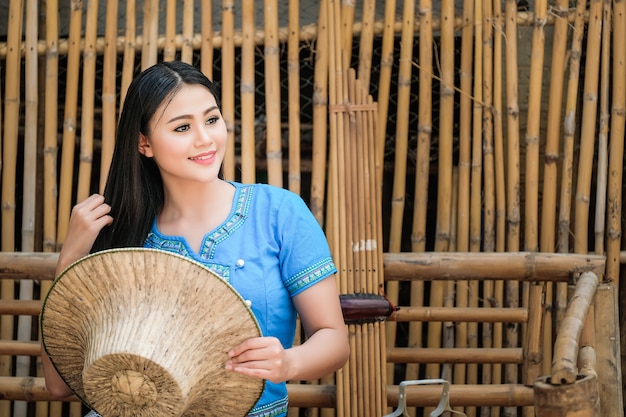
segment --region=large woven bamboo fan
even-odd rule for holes
[[[237,292],[225,281],[205,267],[183,257],[159,250],[134,248],[109,250],[87,256],[68,267],[54,282],[44,302],[41,317],[41,329],[44,348],[61,376],[81,401],[104,416],[136,417],[197,416],[245,416],[258,400],[264,387],[264,381],[224,370],[228,351],[247,338],[260,336],[259,327],[252,312]]]

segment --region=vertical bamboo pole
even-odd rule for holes
[[[34,0],[28,0],[26,4],[24,53],[25,57],[25,96],[23,176],[22,229],[22,251],[35,251],[35,236],[37,193],[37,177],[32,172],[37,172],[38,134],[38,121],[39,67],[37,50],[38,34],[38,20],[39,16],[38,1]],[[32,341],[32,315],[20,315],[17,319],[17,330],[16,339],[20,341]],[[31,357],[19,355],[15,359],[15,376],[23,377],[30,375]],[[19,300],[33,300],[33,280],[19,280]],[[27,401],[13,401],[13,417],[27,416]]]
[[[441,36],[440,59],[441,70],[440,89],[440,108],[439,131],[437,208],[435,251],[447,252],[449,248],[450,225],[451,221],[449,202],[451,198],[453,128],[454,118],[454,75],[455,71],[454,56],[455,47],[454,40],[454,0],[442,0],[441,5]],[[439,307],[443,305],[445,282],[433,282],[431,286],[430,301],[430,306]],[[428,323],[428,348],[436,348],[441,346],[441,323]],[[436,364],[427,364],[426,369],[426,378],[437,378],[440,366]]]
[[[385,0],[384,25],[382,36],[382,43],[380,69],[378,85],[378,99],[377,142],[380,158],[379,162],[380,168],[377,173],[379,175],[377,183],[382,184],[384,168],[384,153],[386,142],[386,131],[389,102],[392,71],[394,60],[394,43],[395,35],[394,26],[395,22],[396,0]],[[386,335],[386,345],[392,347],[395,345],[395,335],[397,326],[394,322],[390,322],[385,325]],[[399,284],[398,282],[387,282],[385,290],[387,295],[392,302],[397,304]],[[387,380],[393,381],[394,364],[389,363],[387,367]],[[409,373],[416,374],[415,366],[407,364],[407,376]],[[410,334],[414,334],[414,330],[410,330]],[[413,322],[408,325],[413,327]]]
[[[15,197],[19,117],[20,94],[21,58],[22,25],[24,9],[24,1],[12,1],[9,6],[7,40],[5,99],[4,135],[3,140],[2,189],[2,251],[15,251],[15,212],[16,208]],[[5,340],[12,340],[14,331],[13,316],[3,315],[0,319],[0,337]],[[10,280],[2,280],[0,292],[1,299],[10,300],[14,299],[14,282]],[[0,356],[0,376],[12,376],[12,358],[8,356]],[[11,411],[11,403],[7,401],[0,401],[0,414],[9,416]]]
[[[555,20],[553,42],[549,96],[544,166],[543,192],[542,194],[540,251],[545,252],[554,252],[555,242],[556,220],[557,175],[557,165],[559,158],[560,125],[562,109],[568,25],[567,17],[568,11],[568,0],[560,0],[554,7]],[[552,358],[553,283],[546,283],[546,303],[551,309],[544,308],[543,340],[544,358]],[[543,364],[543,375],[547,375],[550,371],[550,361],[545,360]]]
[[[255,51],[256,47],[255,42],[255,13],[254,0],[244,0],[242,3],[242,24],[241,69],[241,146],[241,181],[245,183],[252,183],[256,182],[256,169],[255,165],[256,159],[255,117]]]
[[[432,0],[420,0],[418,13],[420,26],[419,39],[419,66],[418,70],[419,84],[418,98],[420,103],[418,110],[418,126],[416,170],[415,174],[413,223],[411,238],[411,250],[415,252],[424,252],[426,248],[426,229],[428,206],[428,193],[430,170],[430,155],[432,128],[432,92],[433,70],[433,51]],[[408,343],[409,347],[423,347],[422,322],[410,322],[409,327],[409,334]],[[411,282],[411,292],[410,301],[412,306],[423,306],[425,301],[423,281]],[[406,374],[407,380],[413,380],[418,378],[420,372],[418,364],[407,364]],[[387,379],[393,382],[393,373]],[[393,347],[394,345],[387,342],[387,346]]]
[[[477,63],[479,56],[474,57],[474,48],[473,43],[476,38],[477,49],[480,43],[478,36],[474,38],[474,26],[483,24],[479,20],[474,18],[475,12],[474,0],[463,0],[463,23],[461,39],[460,96],[459,133],[458,191],[460,195],[456,198],[458,202],[457,239],[457,250],[463,252],[469,251],[470,176],[471,171],[472,137],[472,80],[474,76],[472,69],[472,62]],[[457,327],[457,340],[460,336],[460,328]],[[462,339],[467,338],[463,335]]]
[[[221,58],[222,70],[221,89],[222,115],[227,126],[228,138],[226,153],[223,164],[224,179],[235,180],[235,76],[234,71],[235,55],[234,32],[234,12],[235,2],[232,0],[222,0],[222,39]]]
[[[329,119],[330,129],[329,174],[329,188],[332,193],[329,197],[328,213],[335,218],[329,219],[331,227],[328,234],[333,256],[337,261],[340,293],[348,293],[345,260],[347,256],[346,251],[346,239],[341,226],[346,224],[344,194],[337,189],[344,179],[338,165],[344,156],[340,154],[339,144],[343,130],[343,118],[338,116],[338,112],[331,111]],[[340,103],[343,96],[340,25],[340,7],[336,0],[326,0],[326,14],[328,30],[327,34],[329,57],[328,65],[329,73],[329,105],[332,106]],[[343,368],[343,383],[338,386],[337,417],[341,417],[355,415],[356,402],[350,385],[352,375],[355,370],[354,355],[351,354],[347,363]],[[348,329],[350,336],[350,348],[354,353],[354,325],[349,325]]]
[[[91,191],[91,179],[93,158],[94,125],[95,111],[94,106],[95,94],[96,60],[96,49],[98,14],[98,0],[90,0],[88,4],[86,18],[85,35],[83,57],[82,102],[81,129],[79,164],[77,191],[77,200],[81,201],[88,197]]]
[[[473,76],[477,82],[480,78],[480,66],[477,67],[477,71],[472,71],[472,64],[480,61],[479,51],[482,45],[479,29],[482,23],[480,19],[480,11],[475,9],[475,0],[463,0],[463,23],[461,39],[460,99],[459,144],[459,156],[456,191],[458,194],[456,198],[456,227],[450,230],[456,230],[457,242],[454,250],[462,252],[469,252],[470,218],[470,206],[473,202],[470,198],[470,189],[472,162],[472,83]],[[468,281],[456,281],[456,290],[456,306],[463,308],[469,306],[469,286]],[[468,348],[468,322],[460,322],[455,325],[455,336],[456,348]],[[453,379],[448,379],[457,384],[465,383],[467,364],[454,364]],[[476,56],[474,56],[474,39],[476,39]],[[473,139],[480,142],[480,136]],[[475,38],[474,33],[475,25],[477,34]],[[481,120],[479,116],[475,114],[476,119]],[[461,407],[456,411],[464,411]],[[478,102],[480,97],[474,97]]]
[[[401,252],[402,229],[406,189],[406,176],[410,103],[410,83],[412,68],[414,32],[415,1],[405,1],[403,6],[401,43],[398,67],[398,89],[397,122],[395,136],[395,150],[391,210],[391,215],[388,248],[389,252]],[[392,303],[397,304],[399,295],[399,284],[387,285],[386,291]],[[389,346],[395,346],[395,326],[389,326],[387,337]],[[389,380],[393,381],[393,365],[387,368]]]
[[[587,228],[589,215],[590,193],[595,141],[599,65],[602,35],[602,12],[603,2],[599,0],[591,0],[589,7],[589,12],[587,36],[587,43],[582,113],[581,136],[575,204],[574,249],[576,253],[588,253],[588,232]]]
[[[159,9],[159,0],[145,0],[143,6],[143,11],[144,15],[141,60],[141,69],[143,70],[157,63],[158,51],[158,31]]]
[[[377,124],[378,148],[380,152],[381,164],[385,161],[382,160],[384,154],[386,139],[386,130],[388,114],[388,108],[390,93],[390,88],[393,64],[394,64],[394,43],[395,35],[394,26],[395,22],[396,0],[385,0],[384,23],[382,39],[380,70],[378,85],[378,117]],[[382,183],[382,169],[379,169],[381,177],[378,183]],[[395,326],[385,326],[389,329]]]
[[[57,0],[47,0],[45,4],[46,10],[46,53],[45,86],[46,93],[44,99],[45,112],[44,133],[44,150],[43,154],[44,170],[44,191],[43,200],[44,212],[43,227],[44,231],[43,240],[43,252],[54,252],[56,247],[57,200],[58,194],[57,189],[58,121],[59,104],[58,99],[58,84],[59,80],[58,65],[58,45],[59,27],[58,4]],[[36,402],[36,417],[61,416],[62,402]],[[40,283],[40,299],[48,293],[51,284],[47,281]],[[37,376],[43,376],[43,371],[38,360],[37,365]]]
[[[119,0],[107,0],[105,40],[103,68],[102,95],[102,146],[100,155],[101,159],[100,178],[100,185],[99,192],[103,193],[112,157],[115,142],[116,120],[116,104],[117,48],[118,10]]]
[[[604,244],[605,234],[607,182],[608,166],[608,141],[610,118],[610,111],[609,107],[610,95],[611,49],[611,37],[612,27],[611,4],[612,0],[603,0],[603,6],[602,43],[601,47],[600,68],[600,104],[599,108],[600,112],[598,131],[598,145],[596,169],[597,175],[596,181],[595,216],[594,230],[595,236],[594,252],[598,254],[605,254]]]
[[[544,26],[546,22],[547,0],[535,0],[535,12],[530,63],[530,74],[528,104],[528,115],[526,133],[525,204],[524,208],[525,234],[525,250],[533,252],[538,251],[538,237],[539,227],[537,218],[539,195],[539,153],[542,86],[543,78],[543,69],[545,42],[545,33]]]
[[[326,0],[322,0],[319,7],[318,28],[318,33],[316,45],[314,76],[313,109],[313,140],[310,202],[311,210],[320,225],[324,225],[324,214],[327,168],[327,152],[328,102],[329,50],[327,9]]]
[[[63,243],[66,235],[72,203],[74,159],[77,121],[79,70],[80,66],[80,47],[82,28],[82,1],[76,1],[72,3],[68,43],[67,64],[67,74],[65,96],[61,165],[59,184],[60,193],[59,198],[59,212],[57,242],[57,250]]]
[[[124,40],[124,50],[120,90],[119,113],[121,113],[126,95],[126,93],[134,75],[135,67],[135,55],[136,25],[135,21],[136,17],[136,9],[134,1],[127,1],[125,14],[126,18],[126,24]]]
[[[202,41],[200,49],[201,62],[200,63],[202,72],[211,79],[213,78],[213,26],[212,19],[213,15],[212,10],[212,0],[202,0],[201,7],[201,35]]]
[[[494,143],[495,215],[495,241],[492,248],[497,252],[504,252],[506,241],[506,202],[505,179],[505,167],[502,100],[503,92],[502,54],[503,44],[503,26],[502,3],[494,0],[491,4],[493,11],[493,127]],[[490,286],[486,286],[484,290],[484,299],[489,301],[486,305],[492,307],[500,307],[504,305],[504,284],[502,280],[496,280],[493,284],[493,292]],[[501,349],[503,341],[503,323],[494,323],[491,325],[492,331],[492,342],[490,346]],[[496,384],[502,383],[502,364],[491,364],[491,374],[484,374],[484,381]],[[500,408],[495,406],[490,408],[483,408],[481,412],[483,416],[490,414],[494,416],[500,416]],[[488,187],[487,182],[485,186],[488,195]],[[490,245],[486,245],[485,250],[489,249]],[[486,210],[488,206],[486,201]]]
[[[582,46],[585,32],[584,27],[585,23],[586,1],[578,0],[576,4],[576,11],[572,36],[571,47],[569,54],[569,66],[567,86],[567,93],[565,102],[563,132],[563,140],[562,177],[560,191],[558,241],[557,247],[560,253],[569,253],[569,247],[571,216],[572,193],[574,169],[574,144],[577,121],[576,112],[578,96],[578,89],[580,74],[580,63],[582,52]],[[564,316],[567,303],[567,284],[557,284],[555,303],[556,326],[559,326]]]
[[[352,57],[352,50],[355,14],[355,1],[341,1],[341,7],[340,11],[341,21],[341,37],[342,41],[341,46],[342,68],[346,69],[351,67]]]
[[[489,123],[491,99],[491,53],[490,49],[491,13],[491,6],[481,1],[475,1],[475,19],[476,25],[475,36],[474,91],[472,141],[471,186],[470,209],[469,250],[478,253],[481,249],[482,234],[485,233],[485,239],[492,223],[493,213],[487,205],[491,201],[489,191],[494,175],[489,175],[493,162],[491,135]],[[467,324],[468,332],[466,346],[472,348],[478,347],[478,323],[473,322]],[[470,296],[468,306],[478,308],[480,291],[478,281],[474,280],[468,282]],[[465,382],[469,384],[476,384],[478,380],[478,364],[468,364]],[[476,416],[476,407],[467,407],[464,412],[470,417]],[[485,183],[485,190],[483,190],[483,174]],[[483,199],[485,206],[483,210]]]
[[[264,47],[265,59],[265,95],[267,126],[266,136],[267,144],[266,154],[268,167],[268,182],[279,187],[283,187],[282,156],[281,107],[279,45],[278,32],[278,0],[264,0],[264,21],[265,43]]]
[[[603,15],[601,57],[600,58],[600,114],[598,130],[598,145],[596,171],[597,172],[596,187],[595,221],[594,226],[595,240],[594,249],[595,253],[604,254],[605,252],[604,246],[606,213],[606,206],[608,163],[608,141],[610,117],[609,103],[610,99],[611,45],[611,35],[612,27],[611,22],[612,18],[611,13],[611,0],[603,0]]]
[[[288,188],[297,194],[301,194],[301,164],[300,149],[301,137],[300,114],[300,59],[299,55],[300,51],[299,31],[300,25],[300,0],[293,0],[289,2],[288,43],[288,71],[289,111],[288,116],[289,124],[289,163]]]
[[[507,251],[519,251],[520,227],[521,220],[520,207],[520,190],[519,121],[517,40],[517,2],[513,0],[506,0],[505,18],[506,52],[506,73],[507,121],[507,218],[508,225],[507,244]],[[506,304],[512,307],[519,307],[519,282],[509,281],[506,288]],[[517,346],[519,337],[518,335],[519,325],[507,326],[505,338],[505,347],[512,347]],[[517,367],[513,365],[505,365],[504,383],[516,383],[518,379]],[[512,407],[508,407],[503,410],[506,417],[512,416],[517,413]]]
[[[496,203],[495,250],[498,252],[504,252],[506,243],[506,216],[505,165],[504,148],[503,107],[502,103],[503,93],[503,64],[502,52],[503,48],[503,25],[502,4],[497,1],[492,2],[493,8],[493,33],[494,31],[493,44],[494,53],[493,60],[493,108],[495,167],[495,187]],[[494,328],[498,325],[494,323]],[[496,296],[499,294],[496,290]]]
[[[626,46],[621,42],[615,40],[626,38],[626,1],[615,1],[613,5],[614,27],[613,38],[613,79],[610,139],[609,160],[609,177],[608,196],[606,258],[606,280],[617,284],[619,290],[619,267],[620,237],[622,233],[621,220],[621,209],[623,202],[621,185],[623,177],[622,165],[624,150],[623,140],[625,133],[626,107]]]
[[[374,26],[376,15],[376,0],[366,0],[363,2],[362,27],[360,39],[358,73],[358,78],[362,86],[369,92],[370,78],[371,74],[372,54],[374,31]]]
[[[177,5],[177,0],[166,0],[165,27],[165,40],[163,48],[163,61],[173,61],[176,57],[176,27]]]
[[[181,56],[181,61],[191,64],[193,64],[193,47],[194,25],[194,0],[184,0],[183,5],[182,41]]]

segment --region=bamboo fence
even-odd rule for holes
[[[177,59],[197,65],[219,84],[229,143],[223,169],[225,178],[247,182],[267,182],[301,194],[326,232],[339,268],[339,289],[342,294],[374,294],[401,308],[382,321],[348,324],[352,354],[345,368],[316,382],[289,381],[291,415],[383,416],[397,403],[399,381],[444,377],[452,382],[451,406],[469,416],[531,416],[538,411],[532,388],[534,381],[553,374],[552,359],[560,355],[559,335],[578,343],[578,363],[572,374],[597,379],[602,415],[623,415],[620,354],[625,333],[618,320],[622,276],[623,160],[626,123],[626,6],[623,0],[534,1],[521,11],[517,1],[320,1],[103,1],[11,0],[0,7],[0,165],[2,251],[0,261],[0,415],[15,417],[81,415],[78,402],[51,402],[44,389],[37,361],[37,316],[40,301],[49,288],[55,257],[65,240],[71,207],[92,192],[102,192],[114,146],[116,124],[128,85],[136,72],[162,60]],[[574,299],[570,289],[589,272],[600,278],[583,327],[566,330]],[[410,415],[427,415],[438,403],[439,387],[413,386],[406,390]],[[26,394],[17,387],[28,382],[31,387]]]

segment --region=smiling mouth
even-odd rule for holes
[[[194,157],[190,157],[189,159],[195,161],[199,161],[211,159],[214,155],[215,154],[206,154],[208,155],[203,155]]]

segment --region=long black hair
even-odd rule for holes
[[[139,152],[139,134],[150,135],[150,123],[159,107],[174,96],[184,85],[202,85],[211,92],[220,106],[218,91],[215,85],[196,67],[179,61],[171,61],[157,64],[140,73],[129,86],[117,128],[115,147],[104,192],[105,201],[112,207],[111,214],[114,220],[112,224],[101,231],[92,248],[92,252],[112,248],[142,246],[156,216],[162,208],[164,199],[163,183],[158,167],[152,158],[148,158]]]

